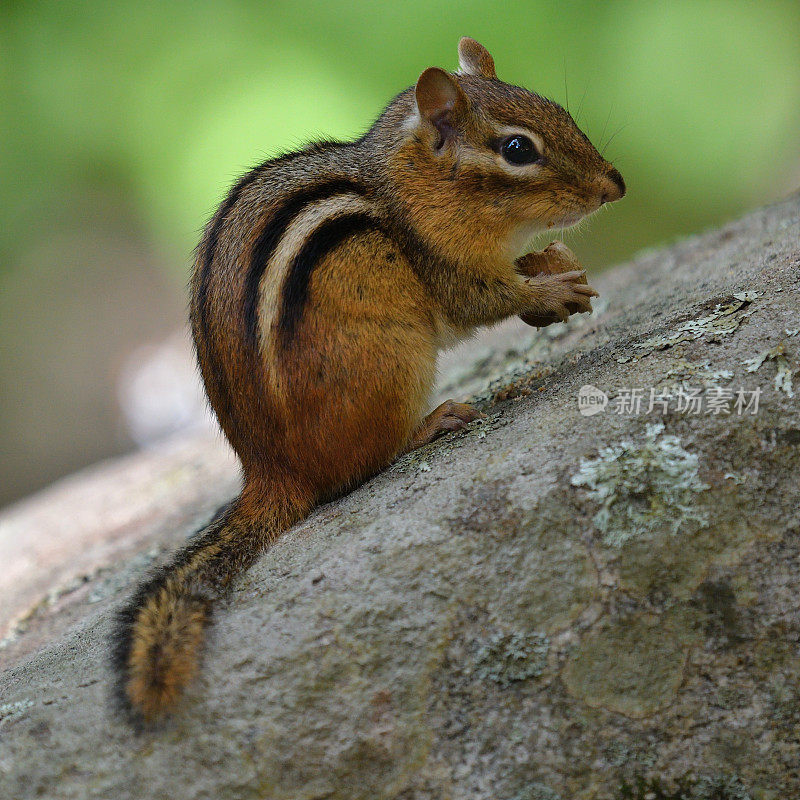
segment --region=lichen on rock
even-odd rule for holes
[[[543,783],[535,782],[525,787],[508,800],[562,800],[561,795]]]
[[[699,339],[703,337],[717,337],[731,334],[738,328],[742,321],[753,312],[747,307],[764,293],[753,290],[736,293],[729,299],[716,303],[710,313],[678,324],[672,331],[655,335],[635,344],[636,349],[644,351],[642,355],[648,355],[655,351],[670,348],[680,343]]]
[[[478,644],[474,669],[477,676],[483,680],[490,680],[502,686],[506,686],[513,682],[524,680],[541,675],[546,665],[549,648],[549,638],[542,633],[498,632],[493,633],[486,639]]]
[[[676,435],[663,435],[664,423],[647,424],[643,440],[638,442],[627,440],[602,448],[597,457],[581,460],[579,471],[571,476],[571,485],[588,489],[588,497],[601,505],[593,517],[594,524],[603,535],[603,544],[620,548],[628,541],[669,527],[674,534],[689,527],[700,528],[708,524],[708,513],[697,506],[697,495],[710,488],[699,478],[699,457],[685,449]]]
[[[788,359],[788,352],[785,342],[781,341],[778,345],[765,351],[753,358],[744,361],[748,372],[757,372],[767,360],[776,364],[777,371],[774,381],[775,391],[781,391],[789,398],[794,398],[793,381],[794,377],[798,370],[792,368]]]
[[[636,718],[649,717],[672,702],[682,681],[688,648],[694,639],[691,616],[682,607],[662,615],[642,613],[602,621],[597,629],[584,637],[571,655],[561,677],[570,693],[591,707],[605,709]]]

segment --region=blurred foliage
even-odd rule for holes
[[[122,1],[4,0],[0,5],[0,334],[0,505],[79,466],[132,447],[115,397],[125,360],[138,343],[160,341],[185,319],[184,290],[190,256],[202,226],[237,175],[266,157],[318,137],[353,137],[364,131],[388,101],[432,64],[455,69],[457,38],[467,33],[493,52],[501,79],[526,86],[566,104],[589,136],[619,167],[629,187],[628,197],[566,237],[590,271],[629,255],[635,250],[715,223],[754,205],[785,195],[800,184],[800,2],[736,0],[651,2],[618,0],[551,3],[540,0],[442,2],[354,0],[220,0]]]
[[[630,198],[592,227],[591,243],[600,228],[601,263],[678,232],[693,230],[763,200],[784,194],[800,182],[800,7],[797,2],[530,2],[395,3],[358,0],[323,2],[176,0],[169,2],[50,2],[4,2],[0,8],[3,83],[0,196],[6,218],[0,236],[4,267],[34,238],[43,236],[83,194],[115,194],[134,209],[157,244],[182,272],[199,230],[232,180],[255,161],[318,136],[352,137],[365,129],[390,97],[431,64],[455,68],[457,38],[465,32],[482,41],[495,55],[500,76],[566,102],[595,143],[616,133],[608,149],[630,186]]]

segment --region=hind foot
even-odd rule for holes
[[[447,400],[426,416],[412,437],[404,452],[408,452],[427,444],[446,433],[463,429],[466,425],[484,415],[468,404]]]

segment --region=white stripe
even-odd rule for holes
[[[289,267],[312,233],[322,224],[337,217],[354,212],[370,211],[372,207],[369,202],[356,193],[342,193],[319,201],[307,207],[293,219],[280,241],[263,275],[259,289],[259,323],[264,353],[270,352],[274,345],[274,331],[281,306],[282,289]]]

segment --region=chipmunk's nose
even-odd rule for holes
[[[604,176],[601,198],[601,204],[615,201],[620,199],[625,195],[626,189],[625,183],[621,175],[617,169],[613,168]]]

